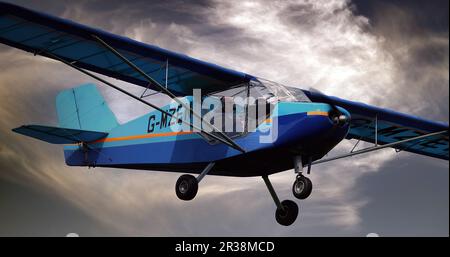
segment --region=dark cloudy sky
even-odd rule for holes
[[[11,133],[11,128],[26,124],[56,124],[54,98],[59,91],[91,80],[59,64],[0,44],[0,190],[0,235],[62,236],[72,232],[85,236],[141,235],[150,236],[189,236],[230,235],[253,236],[364,236],[369,233],[377,233],[383,236],[449,236],[449,162],[402,152],[397,154],[391,150],[315,166],[311,177],[315,185],[312,197],[300,203],[300,217],[291,227],[281,227],[274,220],[274,205],[261,178],[236,178],[208,177],[202,181],[197,198],[191,202],[181,202],[175,197],[174,186],[179,174],[111,169],[69,168],[65,166],[61,148]],[[449,123],[449,66],[448,1],[367,1],[363,0],[297,1],[118,1],[25,1],[11,2],[60,16],[228,67],[289,85],[304,88],[315,87],[326,93]],[[102,92],[122,123],[148,111],[145,107],[103,87]],[[273,182],[282,199],[292,199],[291,188],[294,177],[293,170],[272,176]],[[347,150],[354,142],[343,142],[336,152]],[[125,87],[135,91],[129,84],[121,83]]]

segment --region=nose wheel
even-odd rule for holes
[[[292,188],[293,195],[298,199],[302,199],[301,200],[305,199],[309,197],[312,191],[312,183],[310,179],[306,177],[302,174],[303,170],[302,156],[299,155],[294,157],[294,168],[295,172],[297,175]],[[310,155],[308,159],[307,170],[307,174],[310,174],[312,162],[312,158]]]
[[[301,200],[305,199],[309,197],[312,191],[312,183],[310,179],[302,175],[298,175],[294,183],[292,188],[293,194],[297,199],[301,199]]]

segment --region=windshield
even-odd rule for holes
[[[293,94],[285,87],[277,83],[271,81],[260,79],[256,80],[258,81],[251,81],[252,87],[256,89],[254,90],[258,93],[268,101],[271,102],[273,101],[272,98],[278,98],[278,101],[284,101],[293,102],[297,100]]]
[[[267,80],[262,79],[258,79],[258,80],[250,82],[254,92],[250,95],[255,97],[259,97],[261,96],[265,98],[269,102],[275,101],[271,98],[275,98],[279,101],[290,102],[310,102],[309,98],[306,96],[302,90],[297,88],[284,86],[278,83]]]
[[[264,98],[267,102],[271,103],[275,103],[276,101],[293,102],[311,102],[310,100],[301,89],[297,88],[284,86],[278,83],[263,79],[259,79],[250,81],[249,83],[244,83],[224,91],[218,92],[211,94],[211,96],[224,97],[230,97],[234,98],[239,97],[246,98],[250,95],[250,100],[249,104],[254,104],[254,99],[260,98]]]

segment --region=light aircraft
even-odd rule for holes
[[[57,95],[56,104],[59,126],[24,125],[12,131],[54,144],[64,144],[65,163],[70,166],[81,166],[183,172],[200,175],[181,175],[175,185],[176,195],[183,200],[190,200],[195,197],[199,183],[205,175],[215,175],[240,177],[261,176],[276,205],[275,217],[279,224],[289,226],[297,219],[298,207],[294,201],[288,200],[280,201],[269,179],[269,175],[291,169],[295,170],[295,179],[292,189],[294,196],[299,199],[306,199],[312,191],[312,181],[305,175],[310,173],[312,165],[388,148],[420,154],[445,160],[449,159],[449,124],[432,121],[398,112],[326,95],[316,91],[286,87],[245,73],[232,70],[97,29],[7,3],[0,3],[0,43],[59,61],[96,80],[155,109],[147,114],[124,124],[119,124],[94,84],[87,84],[62,91]],[[204,110],[195,106],[195,89],[201,89],[202,98],[209,97],[222,103],[238,96],[255,97],[258,101],[248,101],[238,106],[218,110],[226,115],[231,113],[236,123],[232,132],[224,130],[218,119],[205,120]],[[374,145],[358,150],[352,149],[349,153],[331,157],[323,157],[345,138],[368,142]],[[142,87],[142,96],[135,95],[100,77],[97,73]],[[170,105],[159,107],[146,100],[157,93],[169,96],[174,101]],[[250,129],[246,124],[242,130],[236,117],[243,118],[245,122],[254,121],[256,128]],[[260,139],[275,131],[267,142]],[[248,114],[255,109],[256,121]],[[188,129],[172,129],[177,125]]]

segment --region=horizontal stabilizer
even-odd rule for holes
[[[109,133],[102,132],[74,129],[54,127],[37,125],[25,125],[11,130],[17,133],[38,139],[49,143],[56,144],[71,144],[83,142],[89,142],[97,140],[106,137]]]

